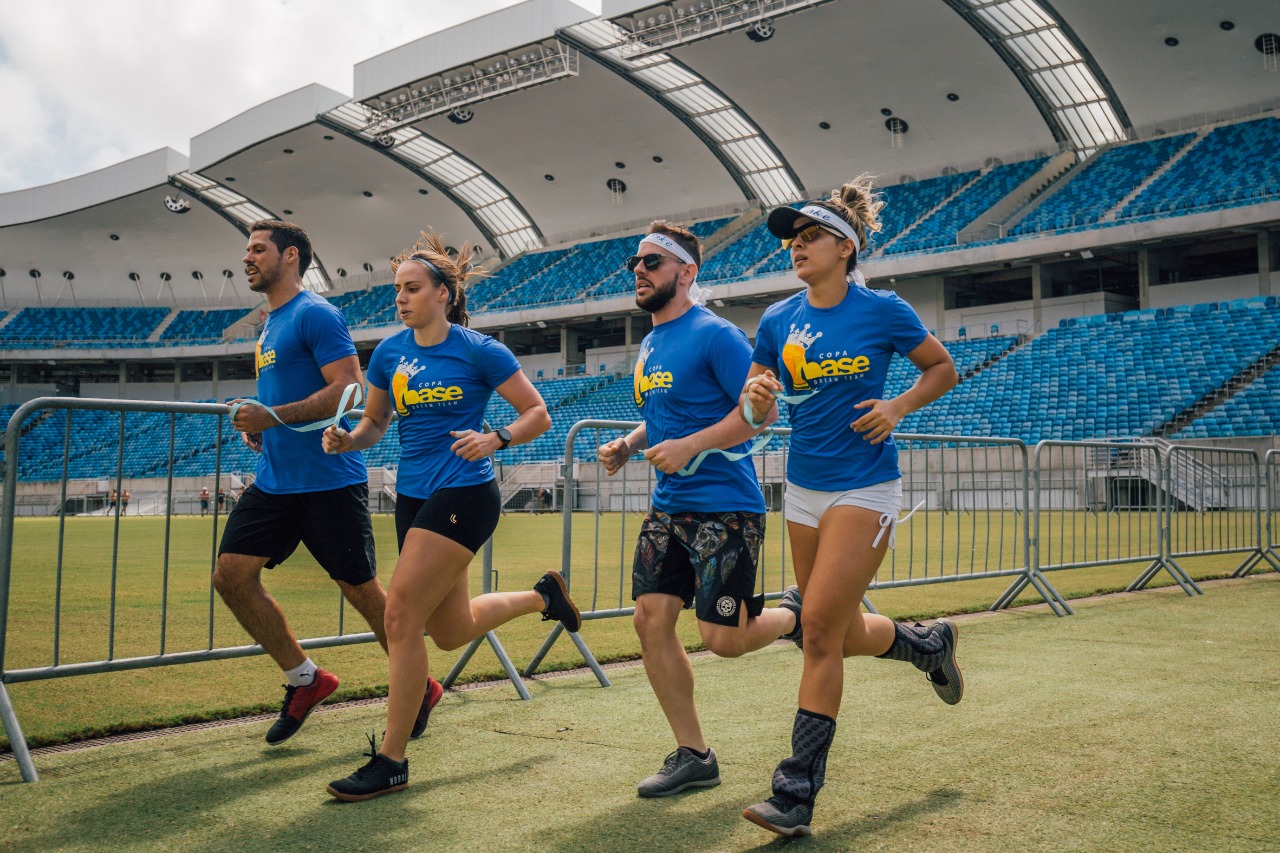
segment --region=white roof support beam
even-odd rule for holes
[[[739,106],[700,75],[665,52],[652,52],[637,57],[628,48],[628,33],[607,20],[596,19],[571,26],[560,31],[560,37],[646,93],[679,119],[721,162],[747,199],[766,205],[784,204],[801,199],[802,186],[798,176],[773,143]]]
[[[1047,0],[944,0],[985,39],[1005,62],[1031,97],[1057,141],[1068,143],[1078,152],[1088,153],[1103,145],[1127,139],[1132,131],[1132,124],[1117,95],[1098,64],[1079,38]]]
[[[422,177],[462,209],[490,243],[506,258],[546,246],[545,238],[521,204],[491,175],[447,145],[411,126],[404,126],[385,132],[376,132],[369,122],[370,110],[364,105],[352,100],[317,118],[321,123],[379,152]]]
[[[247,236],[251,233],[250,226],[255,222],[266,219],[280,219],[280,217],[257,204],[247,197],[204,175],[193,171],[183,171],[170,176],[169,183],[180,190],[184,190]],[[333,285],[318,255],[313,253],[312,261],[304,277],[304,284],[313,291],[321,293],[331,290]]]

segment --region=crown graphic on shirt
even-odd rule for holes
[[[823,332],[809,333],[810,324],[806,323],[802,329],[798,328],[792,323],[785,343],[789,345],[795,344],[807,349],[819,338],[823,336]]]
[[[424,369],[425,365],[419,365],[416,358],[411,362],[404,361],[402,356],[402,359],[395,369],[395,373],[402,374],[409,378],[413,377]]]

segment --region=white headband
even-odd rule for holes
[[[853,240],[855,247],[855,252],[861,252],[861,244],[853,228],[841,217],[822,207],[811,205],[807,205],[800,209],[802,215],[820,222],[835,229],[847,238]]]
[[[666,235],[658,233],[644,235],[640,242],[640,246],[647,242],[655,244],[670,252],[686,264],[697,265],[690,254],[678,243]],[[639,247],[636,254],[641,254]]]
[[[697,266],[691,255],[678,243],[666,235],[659,233],[653,233],[643,236],[637,249],[637,254],[642,254],[642,247],[646,242],[654,244],[674,254],[678,259],[687,264]],[[689,294],[691,301],[698,305],[705,305],[710,291],[697,285],[696,272],[695,277],[689,288]]]

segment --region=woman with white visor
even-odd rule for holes
[[[925,673],[940,698],[950,705],[960,701],[964,684],[955,660],[956,626],[948,620],[916,628],[861,610],[861,600],[891,544],[903,492],[892,431],[903,417],[942,396],[958,383],[949,351],[925,328],[911,306],[892,292],[868,289],[856,267],[869,233],[879,230],[880,199],[865,175],[833,192],[830,199],[772,210],[767,227],[789,247],[793,266],[805,289],[767,309],[761,320],[742,402],[743,418],[754,424],[770,417],[779,396],[789,402],[792,430],[784,511],[801,598],[804,664],[792,737],[792,754],[774,770],[771,797],[743,811],[747,819],[784,836],[810,835],[813,804],[823,782],[843,690],[845,656],[873,656],[910,662]],[[912,387],[893,399],[883,399],[886,374],[895,352],[906,357],[922,372]]]

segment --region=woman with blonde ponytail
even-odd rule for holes
[[[886,617],[861,612],[861,600],[892,542],[903,493],[892,431],[903,417],[942,396],[959,381],[949,352],[923,325],[914,310],[893,292],[867,288],[856,263],[876,230],[883,203],[865,175],[834,191],[829,199],[772,210],[767,228],[789,248],[794,269],[805,289],[767,309],[762,318],[742,399],[743,418],[753,424],[772,416],[779,396],[788,401],[792,430],[784,513],[802,602],[801,622],[804,663],[792,736],[792,754],[780,763],[772,776],[772,796],[744,810],[746,819],[783,836],[810,835],[814,802],[823,782],[843,690],[845,657],[864,655],[906,661],[925,672],[937,695],[949,705],[961,701],[964,683],[955,659],[957,627],[945,618],[927,628],[896,623]],[[895,353],[906,356],[921,372],[913,387],[893,399],[883,399],[886,374]]]
[[[370,737],[369,761],[348,777],[330,783],[326,790],[340,800],[359,801],[400,790],[408,785],[408,763],[405,751],[427,682],[426,630],[439,649],[454,650],[515,617],[541,612],[545,620],[557,619],[572,633],[580,629],[581,619],[558,572],[547,572],[530,591],[485,594],[472,599],[467,571],[475,554],[495,530],[500,513],[500,495],[489,456],[511,445],[530,442],[551,427],[546,405],[508,348],[493,338],[467,329],[466,288],[469,280],[484,273],[470,266],[475,250],[467,244],[452,258],[433,231],[393,262],[395,304],[406,329],[382,341],[372,354],[367,373],[369,393],[363,418],[350,432],[331,426],[322,437],[326,453],[341,453],[370,447],[385,435],[394,410],[399,416],[400,456],[397,478],[396,524],[400,555],[389,586],[385,616],[390,668],[387,722],[381,750]],[[484,409],[495,390],[519,413],[514,423],[491,432],[482,431]]]

